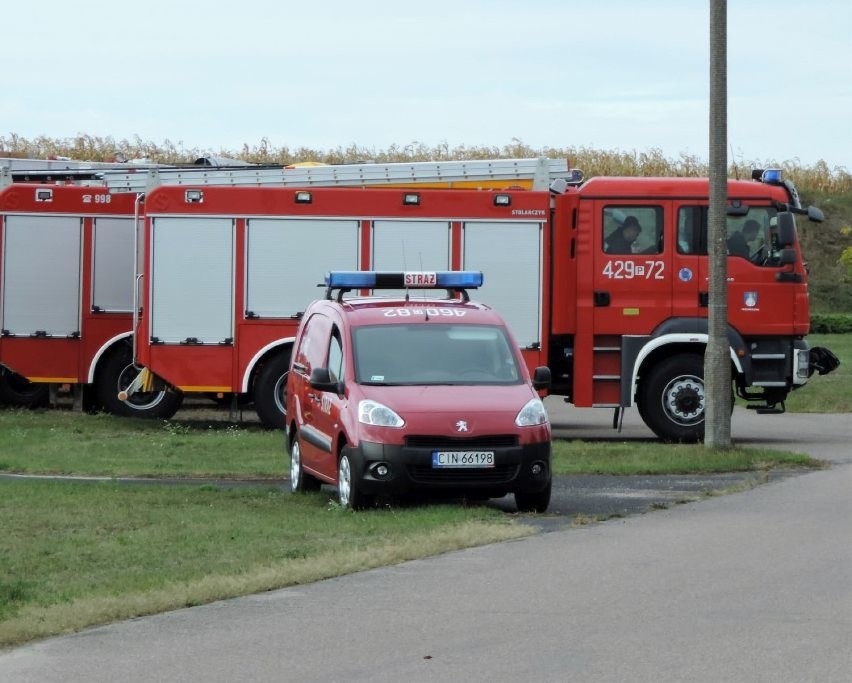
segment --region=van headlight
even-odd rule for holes
[[[515,424],[521,427],[538,425],[546,423],[548,418],[544,405],[540,398],[534,398],[527,402],[515,418]]]
[[[396,412],[384,405],[375,401],[369,400],[361,400],[359,404],[358,416],[361,423],[369,425],[386,427],[399,428],[403,427],[405,422]]]

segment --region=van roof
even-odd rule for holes
[[[490,307],[485,304],[473,301],[466,302],[454,299],[412,297],[407,301],[403,298],[354,297],[341,302],[325,301],[342,313],[352,325],[371,325],[382,324],[451,322],[462,324],[474,324],[505,325],[503,319]]]

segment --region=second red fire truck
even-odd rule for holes
[[[703,438],[705,409],[703,358],[707,338],[708,270],[707,243],[708,181],[702,178],[603,178],[555,184],[550,191],[221,187],[194,185],[157,187],[145,196],[145,256],[136,344],[138,363],[160,381],[183,392],[251,393],[262,421],[277,428],[284,425],[284,390],[296,328],[307,303],[316,297],[317,274],[331,270],[481,270],[486,276],[478,298],[504,314],[530,367],[550,366],[554,392],[577,406],[637,407],[645,423],[662,439],[692,441]],[[793,186],[774,171],[728,184],[728,230],[732,235],[753,220],[759,225],[747,256],[728,257],[729,320],[732,373],[738,395],[763,412],[782,412],[787,394],[805,384],[818,364],[805,339],[809,326],[807,275],[796,232],[795,215],[821,220],[818,209],[803,209]],[[151,389],[147,372],[126,390]]]
[[[537,170],[535,183],[471,178],[457,161],[455,182],[434,163],[432,184],[416,173],[388,174],[388,165],[303,169],[286,180],[280,170],[153,171],[86,188],[10,185],[0,196],[2,267],[0,364],[35,382],[91,385],[100,403],[116,413],[170,416],[186,392],[237,394],[254,400],[259,417],[269,426],[283,426],[285,384],[296,327],[322,273],[331,270],[482,270],[486,276],[479,298],[502,313],[512,328],[530,367],[549,365],[553,375],[552,392],[579,406],[636,407],[653,432],[668,440],[700,440],[704,426],[703,352],[707,339],[708,268],[707,247],[708,181],[694,178],[596,178],[583,182],[565,168]],[[733,377],[738,395],[763,412],[783,412],[785,396],[834,364],[829,353],[807,347],[809,316],[806,269],[796,233],[795,215],[820,220],[819,210],[802,208],[794,187],[773,170],[728,183],[728,232],[733,236],[752,222],[747,254],[728,257],[729,331]],[[387,189],[354,188],[353,184],[387,185]]]

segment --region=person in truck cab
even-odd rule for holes
[[[622,254],[629,254],[633,252],[633,244],[638,237],[641,231],[641,226],[638,220],[635,216],[627,216],[622,224],[617,228],[606,238],[605,247],[605,253]]]
[[[727,241],[728,252],[730,256],[737,256],[748,259],[751,255],[751,245],[756,239],[760,230],[760,224],[755,219],[749,219],[745,223],[741,231],[737,231],[730,236]]]

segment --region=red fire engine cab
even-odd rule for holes
[[[284,389],[296,328],[308,302],[314,298],[316,273],[331,270],[482,270],[486,275],[478,299],[502,311],[531,369],[546,364],[553,372],[552,391],[578,406],[636,407],[649,427],[662,439],[690,441],[704,437],[703,355],[707,339],[708,262],[707,255],[708,180],[688,178],[604,178],[554,184],[550,191],[223,187],[192,185],[154,188],[145,199],[143,306],[137,333],[137,359],[151,374],[182,391],[251,392],[263,422],[281,428],[284,424]],[[804,385],[816,365],[805,338],[809,325],[807,274],[796,233],[795,214],[821,220],[818,209],[802,209],[794,187],[776,172],[764,172],[752,179],[728,182],[728,229],[731,236],[753,220],[759,225],[747,254],[728,257],[729,331],[733,377],[738,395],[764,412],[781,412],[787,393]]]

